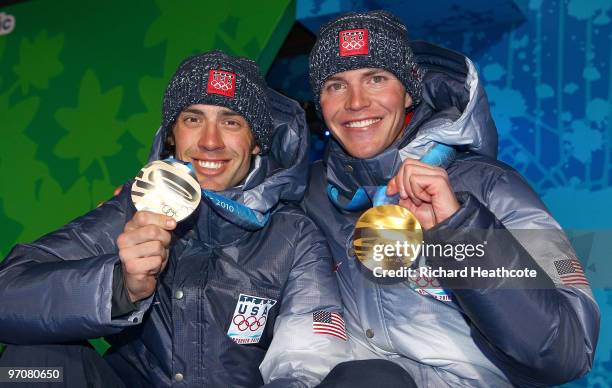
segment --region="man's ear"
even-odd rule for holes
[[[252,155],[256,155],[260,154],[261,150],[262,149],[258,146],[260,145],[255,145],[255,146],[252,151],[251,153]]]
[[[407,109],[412,106],[413,102],[412,98],[411,97],[407,92],[405,95],[405,102],[404,104],[406,109]]]

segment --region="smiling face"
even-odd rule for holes
[[[233,111],[224,107],[209,105],[196,104],[188,107],[181,112],[176,120],[171,141],[175,144],[175,158],[187,162],[191,162],[196,172],[197,177],[202,188],[214,191],[221,191],[236,186],[246,177],[249,172],[252,157],[259,153],[260,149],[256,144],[250,127],[245,118]]]
[[[402,133],[404,126],[406,110],[412,104],[412,100],[399,80],[390,72],[380,69],[365,68],[347,71],[335,74],[325,82],[321,91],[320,103],[325,123],[335,137],[349,154],[358,158],[371,158],[379,154],[392,144]]]

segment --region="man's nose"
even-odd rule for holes
[[[348,88],[348,94],[345,107],[348,110],[360,110],[369,106],[370,102],[368,97],[362,87],[358,86],[352,86]]]
[[[208,151],[212,151],[222,149],[224,145],[220,129],[219,129],[215,123],[211,123],[201,130],[200,138],[198,144],[199,147]]]

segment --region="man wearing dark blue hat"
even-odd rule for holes
[[[17,245],[0,266],[0,342],[10,344],[0,359],[2,367],[62,367],[65,387],[166,387],[170,386],[211,387],[257,387],[265,383],[278,387],[316,386],[335,364],[350,357],[338,289],[332,273],[331,259],[323,236],[296,204],[302,197],[307,177],[307,132],[303,112],[295,102],[268,90],[255,62],[216,51],[185,59],[168,85],[163,102],[162,125],[155,138],[150,162],[170,156],[192,165],[201,189],[202,200],[192,216],[178,223],[173,217],[136,209],[130,197],[131,182],[125,184],[121,193],[96,209],[30,244]],[[103,359],[80,342],[86,339],[104,336],[112,346]]]
[[[370,374],[386,362],[400,365],[416,385],[425,387],[460,386],[492,387],[557,385],[577,378],[590,371],[599,331],[599,311],[582,268],[561,228],[521,176],[510,167],[496,160],[497,134],[482,85],[472,62],[463,55],[422,42],[410,42],[404,25],[394,15],[381,11],[344,14],[323,26],[310,56],[310,79],[317,108],[333,136],[323,160],[314,164],[303,207],[325,233],[331,248],[345,308],[350,343],[358,363],[339,365],[348,376],[351,370],[368,371],[367,360],[374,360]],[[386,282],[360,261],[354,225],[363,212],[376,205],[394,201],[412,213],[425,232],[421,247],[450,246],[449,254],[438,251],[422,251],[411,266],[405,268],[407,275]],[[482,254],[477,257],[465,258],[465,243],[481,244]]]

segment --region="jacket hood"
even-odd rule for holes
[[[438,143],[451,146],[459,151],[469,151],[494,158],[497,156],[497,130],[490,113],[488,101],[474,64],[462,54],[423,41],[412,41],[411,45],[417,62],[426,72],[423,81],[422,101],[414,110],[413,116],[402,137],[379,155],[369,159],[360,159],[349,156],[333,138],[328,147],[326,157],[328,180],[338,188],[342,194],[350,197],[359,186],[374,186],[385,185],[395,174],[404,159],[409,158],[420,159]]]
[[[250,173],[241,185],[216,194],[244,205],[258,214],[266,214],[272,211],[280,201],[300,201],[306,189],[308,166],[308,130],[304,112],[297,102],[268,88],[267,93],[270,101],[273,126],[273,133],[270,151],[264,155],[254,158]],[[156,132],[149,158],[149,162],[160,159],[164,149],[163,132],[161,126]],[[224,213],[220,213],[216,215],[224,218],[234,224],[241,224]],[[203,212],[207,206],[200,206],[200,219]],[[222,223],[214,222],[215,227],[220,227]]]
[[[409,143],[400,147],[403,157],[422,157],[434,142],[452,146],[462,151],[469,151],[494,158],[497,156],[497,129],[491,116],[487,97],[474,64],[464,55],[426,42],[416,41],[411,43],[417,61],[427,72],[424,82],[423,101],[415,110],[414,124],[419,127],[407,128]]]

